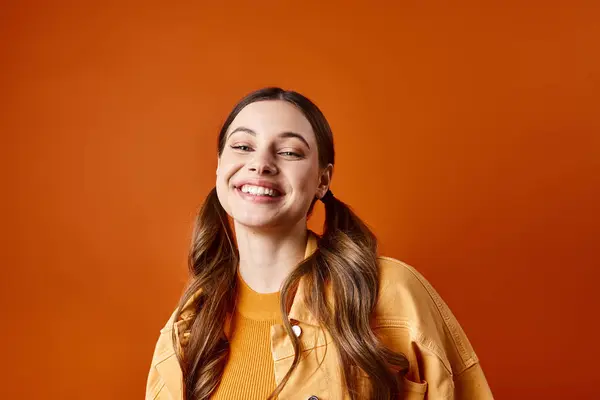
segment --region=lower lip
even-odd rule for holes
[[[270,197],[272,196],[262,195],[254,195],[247,193],[244,192],[238,188],[235,188],[239,195],[246,200],[248,200],[254,202],[254,203],[267,204],[279,202],[283,197],[284,196]]]

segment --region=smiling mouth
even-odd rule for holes
[[[237,187],[237,189],[246,194],[259,197],[259,196],[268,197],[273,197],[273,198],[282,196],[282,193],[275,189],[252,185],[245,184],[240,187]]]

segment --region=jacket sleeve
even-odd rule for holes
[[[168,385],[169,378],[178,379],[180,375],[177,362],[172,363],[173,367],[168,367],[167,364],[171,359],[175,357],[174,352],[174,348],[171,340],[175,315],[175,311],[171,316],[166,324],[161,330],[155,346],[151,364],[147,379],[145,400],[174,400],[174,398],[169,390]],[[162,375],[160,369],[162,367]]]
[[[415,352],[416,366],[420,379],[428,383],[425,399],[432,400],[492,400],[493,397],[477,355],[462,327],[447,305],[431,285],[422,276],[418,276],[425,288],[429,297],[426,302],[425,298],[420,302],[421,310],[420,316],[411,330],[411,350]]]
[[[376,331],[385,345],[392,350],[406,356],[409,367],[404,379],[404,400],[492,400],[493,397],[477,356],[463,329],[447,305],[430,283],[410,265],[393,259],[384,259],[382,263],[381,278],[381,290],[376,312]]]
[[[427,389],[422,398],[428,400],[493,400],[493,396],[479,362],[475,362],[463,370],[458,373],[448,368],[447,363],[437,355],[422,353],[414,356],[420,361],[417,366],[411,369],[411,380],[415,376],[419,376],[418,382]],[[405,387],[405,392],[410,393],[410,387]],[[407,395],[406,399],[413,399]]]
[[[145,400],[172,400],[172,398],[166,389],[165,384],[156,367],[157,361],[164,351],[163,339],[162,334],[155,347],[152,361],[147,378]]]
[[[478,362],[454,378],[455,387],[454,392],[454,397],[457,399],[493,399],[493,396],[481,367]]]
[[[146,383],[146,400],[171,400],[165,389],[165,384],[160,376],[157,369],[156,370],[155,361],[161,350],[160,341],[156,344],[154,351],[154,355],[152,357],[152,362]]]
[[[409,368],[403,380],[403,400],[492,400],[493,397],[482,369],[474,354],[472,359],[467,364],[453,363],[443,350],[433,342],[406,325],[397,324],[389,325],[376,330],[385,345],[392,350],[405,355],[409,363]]]

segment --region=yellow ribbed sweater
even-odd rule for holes
[[[236,307],[232,317],[229,338],[230,345],[229,356],[221,381],[211,398],[217,400],[265,400],[276,387],[270,341],[270,329],[272,325],[282,323],[279,307],[279,292],[263,294],[254,291],[246,284],[238,273],[238,297]]]

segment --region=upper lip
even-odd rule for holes
[[[284,192],[279,185],[273,182],[267,180],[259,179],[249,179],[247,180],[243,180],[238,182],[234,184],[234,187],[242,189],[241,188],[242,186],[247,185],[257,186],[264,187],[270,189],[272,189],[277,191],[281,194],[285,193]]]

